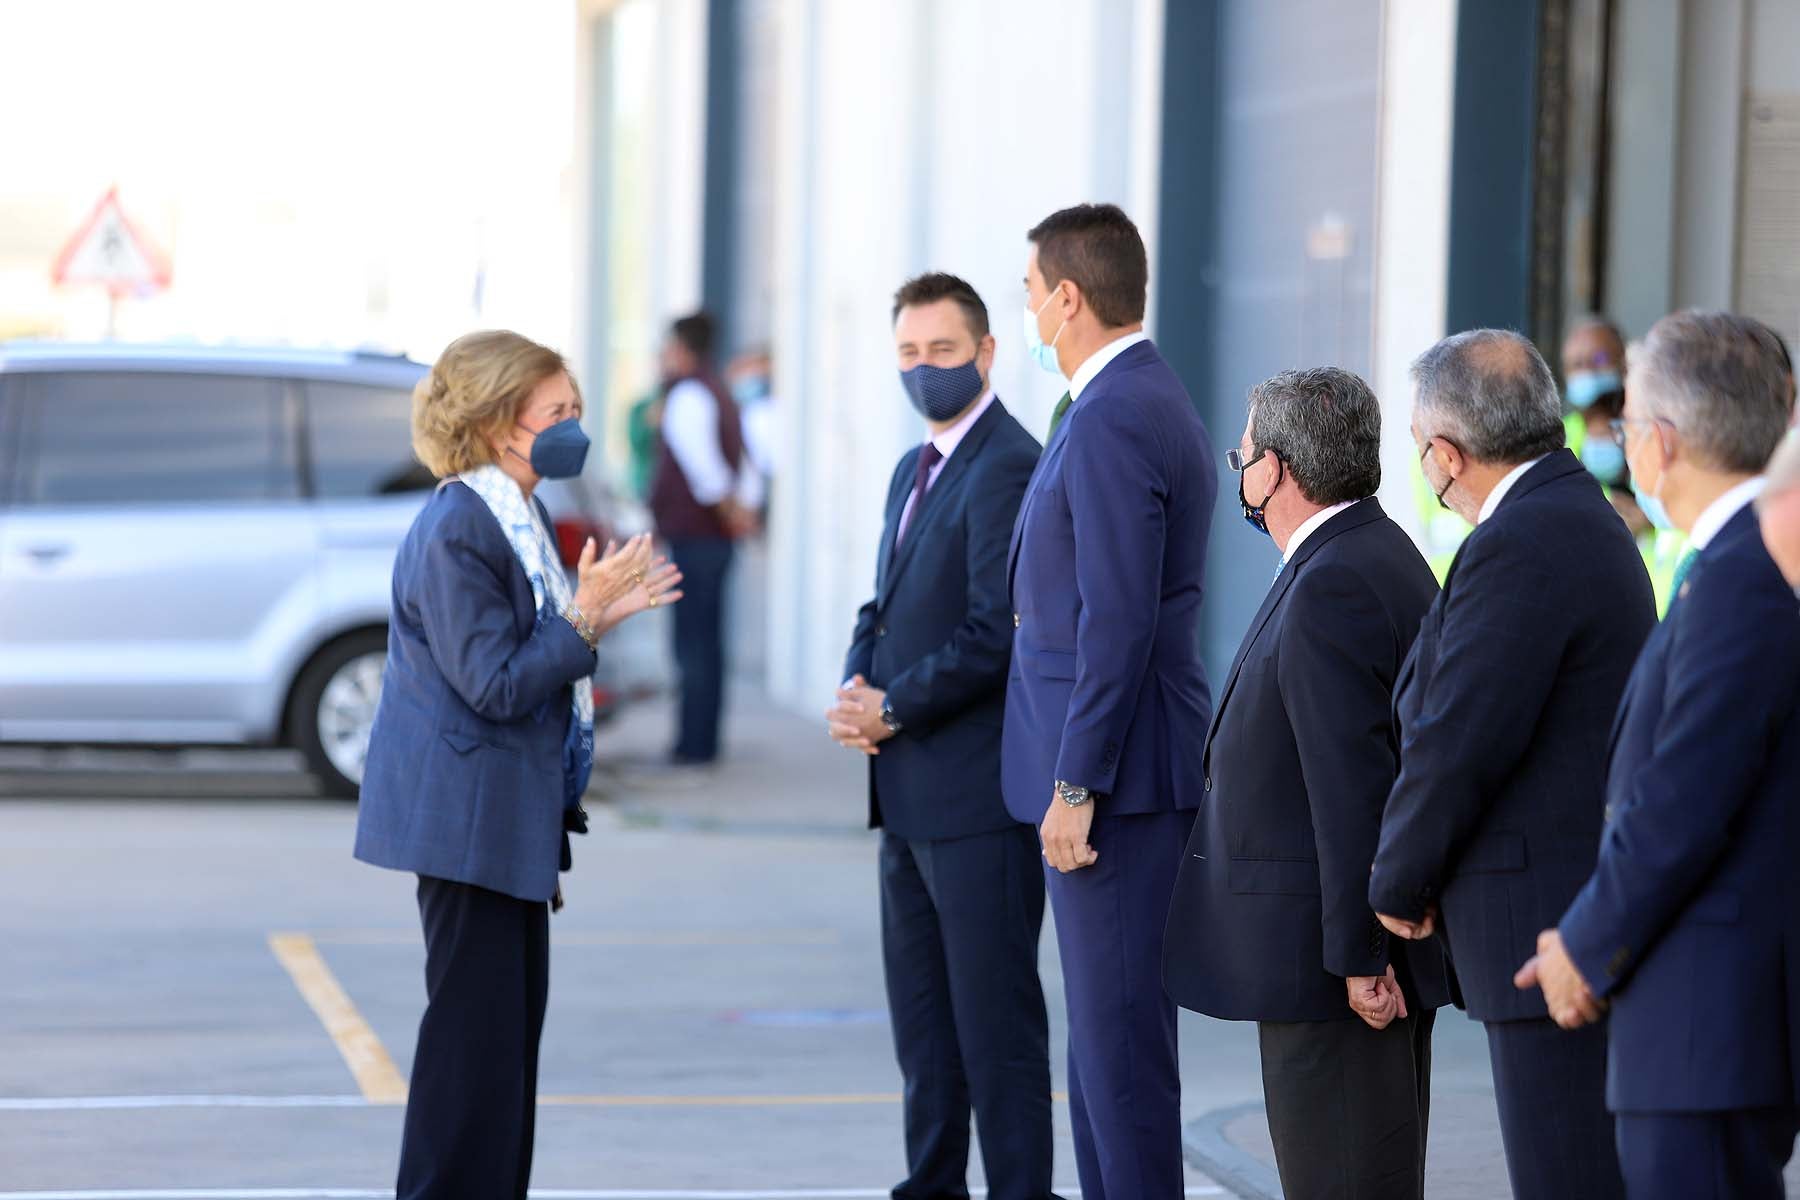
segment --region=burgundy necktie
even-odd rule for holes
[[[918,515],[931,483],[931,472],[944,458],[932,442],[928,441],[923,445],[917,464],[912,503],[896,541],[896,546],[901,543]]]

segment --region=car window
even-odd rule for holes
[[[404,389],[357,384],[315,381],[307,384],[307,429],[314,496],[327,498],[361,497],[431,489],[437,481],[414,456],[411,447],[411,393]]]
[[[213,375],[116,372],[75,372],[32,375],[29,393],[30,409],[21,455],[22,504],[141,503],[298,498],[298,462],[280,382],[266,378]]]

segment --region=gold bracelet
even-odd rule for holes
[[[571,625],[590,650],[596,648],[600,635],[587,620],[581,610],[571,602],[565,609],[562,615]]]

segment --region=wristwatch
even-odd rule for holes
[[[890,734],[899,734],[903,728],[903,724],[893,711],[890,704],[885,699],[879,714],[880,719]]]
[[[1079,807],[1090,803],[1092,794],[1090,788],[1073,785],[1057,779],[1054,786],[1055,793],[1068,807]]]

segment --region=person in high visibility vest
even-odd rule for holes
[[[1668,609],[1677,567],[1687,540],[1678,530],[1656,531],[1635,500],[1623,449],[1612,433],[1612,423],[1623,414],[1626,383],[1626,344],[1618,328],[1603,316],[1587,316],[1571,325],[1560,351],[1567,413],[1564,420],[1567,445],[1604,486],[1609,499],[1636,539],[1653,584],[1659,617]]]

